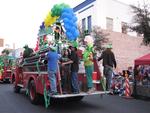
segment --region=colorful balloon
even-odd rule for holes
[[[77,26],[77,18],[73,11],[73,9],[69,7],[69,5],[62,3],[60,4],[58,4],[54,5],[52,9],[51,8],[51,12],[49,12],[44,21],[44,25],[42,22],[42,26],[41,24],[39,32],[40,35],[43,34],[52,32],[52,30],[48,29],[48,28],[57,22],[60,22],[61,24],[61,20],[63,22],[62,27],[64,30],[66,34],[68,40],[72,41],[76,40],[79,35],[79,32]]]

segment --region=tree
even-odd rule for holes
[[[101,28],[102,27],[96,26],[94,26],[92,32],[92,34],[94,38],[94,45],[95,49],[99,51],[103,50],[103,45],[102,47],[103,44],[108,42],[108,38],[105,37],[109,34],[104,33]]]
[[[148,4],[144,2],[142,6],[139,4],[137,5],[139,6],[135,6],[131,5],[130,6],[132,10],[133,15],[134,13],[133,20],[133,24],[130,26],[131,30],[136,31],[138,33],[143,35],[143,43],[146,45],[150,45],[150,9],[149,4]]]
[[[88,30],[84,30],[83,32],[82,27],[81,25],[78,25],[79,35],[80,33],[78,40],[81,45],[84,44],[84,40],[85,36],[88,32]]]
[[[2,54],[9,55],[10,51],[11,50],[5,49],[2,51]]]
[[[103,46],[102,48],[103,43],[104,43],[108,42],[108,38],[105,37],[109,34],[104,33],[101,28],[102,27],[97,26],[93,26],[92,32],[90,33],[88,31],[88,30],[83,31],[81,26],[79,24],[78,26],[79,32],[80,34],[79,39],[79,43],[85,44],[84,43],[84,39],[87,34],[90,34],[92,35],[94,39],[94,46],[97,51],[99,51],[103,50]]]

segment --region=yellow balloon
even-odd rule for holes
[[[56,16],[54,17],[51,16],[51,12],[49,12],[48,15],[47,14],[45,21],[44,19],[44,23],[45,27],[51,26],[55,21],[56,23],[56,21],[59,17]]]

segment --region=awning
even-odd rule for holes
[[[147,54],[139,58],[135,59],[135,62],[134,60],[135,65],[148,65],[149,64],[150,66],[150,53],[148,54]]]

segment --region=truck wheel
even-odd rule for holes
[[[39,102],[39,94],[37,94],[36,89],[35,83],[34,80],[31,80],[29,84],[29,97],[32,104],[38,104]]]
[[[82,100],[84,96],[80,96],[76,97],[69,97],[68,96],[67,101],[70,102],[76,101],[74,102],[81,101]]]
[[[17,86],[14,86],[14,92],[16,93],[20,93],[21,87]]]

